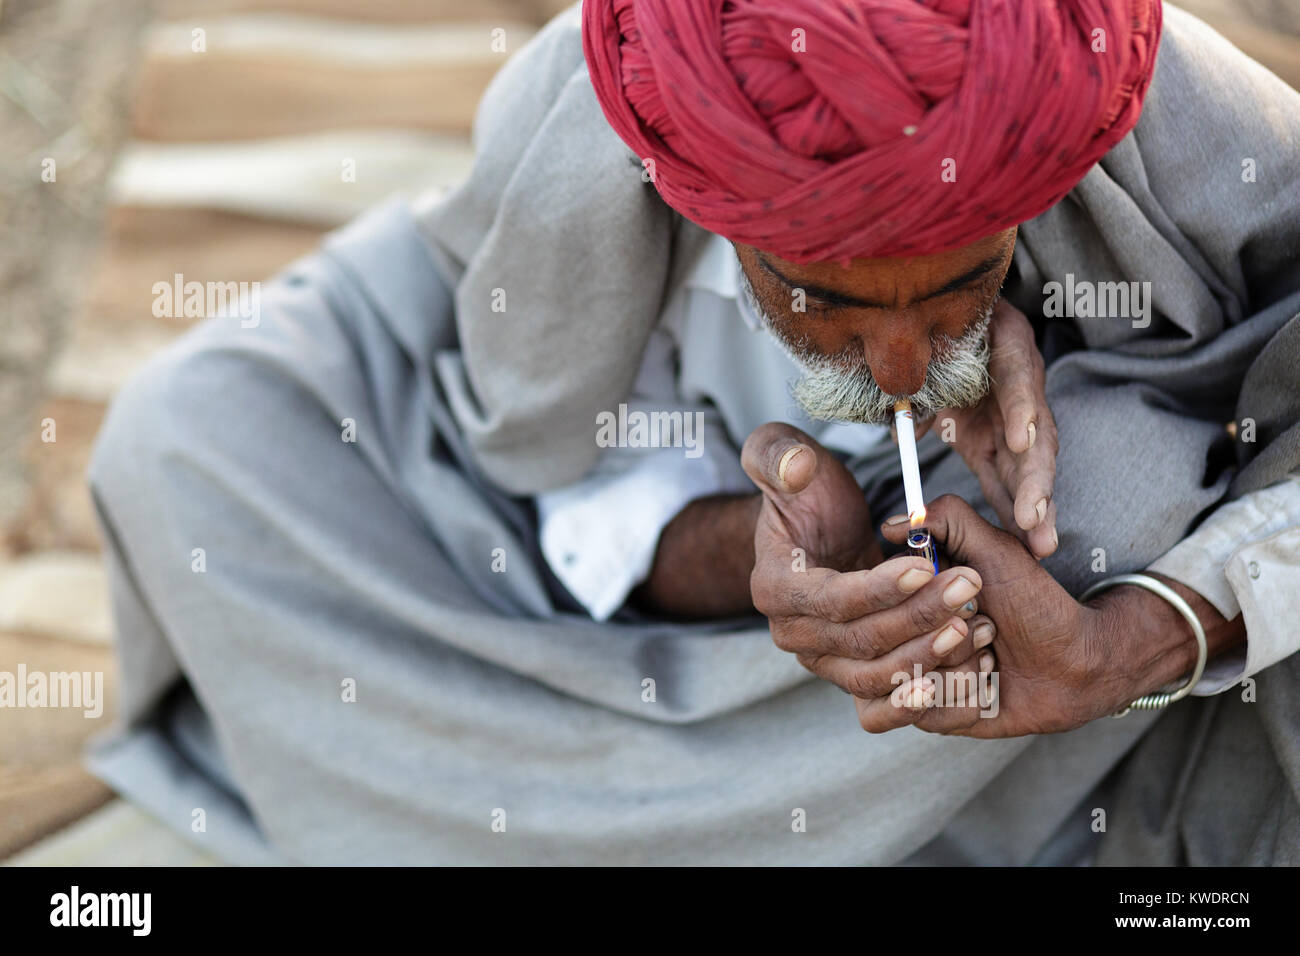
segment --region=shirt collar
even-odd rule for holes
[[[751,331],[761,330],[762,323],[751,306],[740,293],[742,281],[742,266],[731,241],[712,233],[701,249],[696,261],[684,281],[688,288],[708,291],[722,298],[736,302],[742,318]]]
[[[710,234],[685,281],[689,288],[708,290],[724,298],[737,299],[738,289],[736,270],[740,265],[732,244],[720,235]]]

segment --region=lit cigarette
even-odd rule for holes
[[[926,515],[922,494],[913,420],[910,402],[903,399],[895,404],[895,420],[901,459],[906,503],[910,526],[907,545],[913,555],[925,558],[931,565],[936,575],[939,571],[938,551],[927,528],[923,527]]]
[[[926,514],[924,505],[916,446],[913,418],[910,402],[906,400],[895,403],[895,421],[902,468],[906,506],[912,529],[922,525]]]

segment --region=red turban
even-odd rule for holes
[[[1136,122],[1152,74],[1161,24],[1160,0],[583,0],[583,48],[595,93],[611,126],[645,163],[662,198],[678,212],[709,231],[799,263],[870,256],[909,256],[947,251],[1030,219],[1058,202]]]

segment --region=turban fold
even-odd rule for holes
[[[948,251],[1032,218],[1058,202],[1137,121],[1154,66],[1161,24],[1161,0],[583,0],[583,47],[591,81],[608,123],[641,159],[665,203],[708,231],[799,263],[871,256],[910,256]]]

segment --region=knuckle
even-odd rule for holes
[[[837,605],[832,588],[833,577],[828,576],[822,578],[810,591],[807,599],[809,612],[812,616],[835,623],[843,623],[850,619],[843,609]]]
[[[785,622],[770,621],[770,632],[774,643],[777,648],[788,653],[796,652],[801,645],[796,636],[795,629]]]
[[[780,649],[792,653],[816,654],[821,644],[818,640],[818,627],[816,622],[802,617],[791,617],[783,621],[780,628],[781,632],[780,640],[776,640],[774,628],[774,641]]]
[[[942,655],[934,655],[930,651],[926,655],[934,658],[929,668],[940,667],[953,667],[970,656],[972,648],[972,640],[966,636],[954,649]]]
[[[780,575],[779,582],[774,589],[778,595],[777,600],[782,612],[788,616],[805,616],[805,609],[807,605],[807,582],[802,580],[803,575],[797,576],[792,573]]]
[[[820,677],[824,677],[825,667],[825,655],[814,653],[802,652],[795,654],[796,659],[801,666],[816,676]]]
[[[871,624],[861,623],[846,629],[846,649],[853,658],[860,660],[872,660],[880,656],[882,649],[881,637],[878,628]]]
[[[798,592],[797,586],[778,570],[774,564],[767,562],[756,566],[750,578],[751,598],[757,611],[772,620],[794,615],[796,609],[795,597]]]
[[[933,594],[926,600],[919,600],[909,601],[907,605],[908,625],[912,633],[918,635],[934,629],[942,618],[948,614],[948,609],[935,607],[939,595]]]
[[[853,668],[846,677],[842,686],[851,694],[856,697],[866,699],[874,699],[882,697],[880,683],[877,675],[871,667],[863,665]]]

